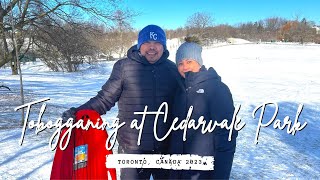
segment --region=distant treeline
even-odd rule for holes
[[[254,22],[249,22],[241,23],[235,26],[233,26],[226,24],[201,26],[193,24],[202,24],[197,22],[196,23],[197,19],[193,19],[193,23],[188,22],[190,23],[183,28],[179,28],[175,30],[167,30],[167,36],[170,38],[179,38],[186,35],[191,34],[199,36],[204,42],[208,45],[217,41],[226,41],[226,39],[231,37],[236,38],[240,38],[251,41],[256,42],[262,41],[267,42],[273,42],[277,41],[288,42],[297,42],[302,43],[311,42],[315,43],[320,44],[320,36],[319,27],[317,27],[313,21],[309,21],[305,18],[292,20],[285,19],[280,17],[271,17],[263,20],[258,21]]]
[[[104,8],[95,4],[81,4],[81,2],[70,0],[52,1],[50,6],[46,6],[47,2],[42,0],[32,2],[17,0],[9,4],[5,3],[1,4],[0,9],[0,50],[0,67],[9,64],[12,70],[12,74],[18,74],[18,69],[17,58],[21,61],[33,60],[37,58],[41,59],[48,67],[54,71],[66,71],[71,72],[79,70],[79,65],[85,62],[90,63],[100,58],[108,60],[112,60],[124,57],[127,51],[132,45],[136,43],[138,30],[132,28],[132,20],[139,14],[129,9],[123,9],[111,0],[107,1]],[[199,38],[203,45],[207,46],[214,43],[224,41],[229,37],[240,38],[255,42],[262,41],[274,42],[274,41],[297,42],[304,43],[309,42],[320,43],[320,35],[317,33],[315,23],[304,18],[297,18],[290,20],[279,17],[272,17],[262,20],[254,22],[247,22],[241,23],[235,26],[231,26],[226,24],[214,25],[214,19],[210,13],[202,12],[197,12],[188,17],[184,26],[173,30],[167,29],[166,31],[168,39],[179,38],[182,40],[185,36],[191,35]],[[82,16],[86,13],[86,19]],[[72,10],[67,10],[69,6]],[[92,16],[88,19],[90,13]]]
[[[33,41],[35,54],[43,60],[52,70],[57,71],[63,70],[70,71],[78,71],[78,65],[85,62],[90,63],[100,58],[108,60],[113,60],[121,58],[125,56],[127,51],[132,45],[136,43],[139,30],[134,30],[131,25],[123,26],[119,25],[111,28],[103,25],[99,25],[91,23],[74,23],[72,24],[62,24],[58,27],[46,26],[34,33]],[[212,25],[212,23],[202,24],[195,19],[190,18],[184,27],[171,30],[165,29],[168,39],[178,38],[182,41],[184,37],[190,35],[198,37],[205,47],[217,42],[225,42],[229,37],[240,38],[254,42],[274,42],[278,41],[287,42],[295,42],[304,43],[309,42],[320,43],[320,34],[317,34],[314,23],[308,21],[304,18],[301,20],[289,20],[278,17],[272,17],[260,21],[241,23],[235,26],[225,25],[227,24],[217,25]],[[201,22],[204,22],[202,17]]]

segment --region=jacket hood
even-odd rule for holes
[[[186,76],[185,80],[187,87],[192,86],[192,85],[200,83],[207,80],[212,80],[221,81],[221,78],[214,69],[215,68],[210,67],[208,70],[204,65],[200,68],[200,71],[198,72],[189,72],[185,73]]]
[[[159,60],[153,64],[149,63],[149,61],[143,56],[141,54],[137,47],[137,45],[135,45],[131,47],[127,52],[127,57],[132,60],[142,63],[142,64],[151,65],[159,64],[166,60],[169,56],[169,51],[165,49],[164,53],[163,54]]]

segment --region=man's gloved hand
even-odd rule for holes
[[[73,122],[75,122],[75,117],[76,119],[75,115],[76,113],[76,109],[77,108],[73,107],[68,110],[64,112],[63,111],[62,118],[62,122],[65,123],[69,120],[67,119],[73,118]]]

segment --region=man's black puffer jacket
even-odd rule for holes
[[[141,137],[141,145],[137,146],[139,131],[130,127],[131,122],[136,118],[141,123],[142,119],[142,115],[134,115],[134,112],[143,112],[145,107],[148,106],[148,111],[157,111],[160,105],[165,102],[172,106],[174,96],[177,86],[178,88],[177,78],[178,72],[176,66],[172,61],[168,60],[169,53],[166,49],[161,58],[154,64],[149,63],[145,57],[141,56],[135,45],[128,50],[127,57],[116,62],[109,78],[95,97],[91,98],[87,103],[77,108],[77,110],[86,109],[91,109],[95,110],[101,114],[104,114],[108,111],[118,102],[119,111],[118,116],[119,120],[126,123],[118,132],[117,138],[119,145],[126,149],[133,150],[141,150],[146,151],[155,150],[164,152],[167,148],[167,141],[161,142],[156,141],[154,137],[153,130],[155,115],[146,115],[143,129]],[[164,116],[160,115],[158,119],[157,133],[159,137],[162,137],[168,130],[171,124],[172,118],[169,112],[166,124],[163,121]]]

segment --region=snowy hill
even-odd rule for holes
[[[246,44],[251,42],[243,39],[237,38],[228,38],[227,41],[228,43],[233,44]]]
[[[206,66],[214,67],[223,80],[229,87],[233,95],[235,106],[241,106],[238,116],[246,125],[239,133],[237,140],[237,148],[230,179],[320,179],[320,173],[320,73],[320,45],[311,46],[278,44],[240,44],[230,46],[207,48],[203,49],[203,59]],[[0,147],[1,151],[0,158],[0,179],[49,179],[54,152],[49,150],[48,142],[53,130],[47,130],[35,135],[33,130],[27,131],[23,145],[19,145],[22,129],[20,125],[21,112],[13,111],[20,104],[19,93],[19,77],[10,75],[10,69],[0,69],[0,84],[9,86],[13,92],[0,88]],[[102,62],[81,67],[82,71],[75,73],[49,72],[40,62],[23,65],[23,74],[26,98],[26,103],[48,97],[47,109],[42,119],[55,121],[63,111],[72,106],[77,106],[87,101],[90,97],[94,96],[110,75],[114,62]],[[274,122],[267,127],[261,127],[258,138],[259,144],[254,143],[258,125],[260,110],[256,112],[255,118],[252,116],[254,109],[267,102],[276,104],[280,107],[276,117],[282,125],[286,116],[295,121],[299,104],[303,104],[303,109],[297,120],[302,124],[306,122],[308,126],[292,135],[287,133],[287,126],[282,130],[274,129]],[[168,48],[170,52],[170,59],[174,60],[175,52],[181,42],[177,39],[168,42]],[[274,106],[268,106],[262,123],[267,123],[275,112]],[[117,107],[115,107],[103,117],[111,121],[117,114]],[[40,104],[32,108],[30,119],[37,120]]]

